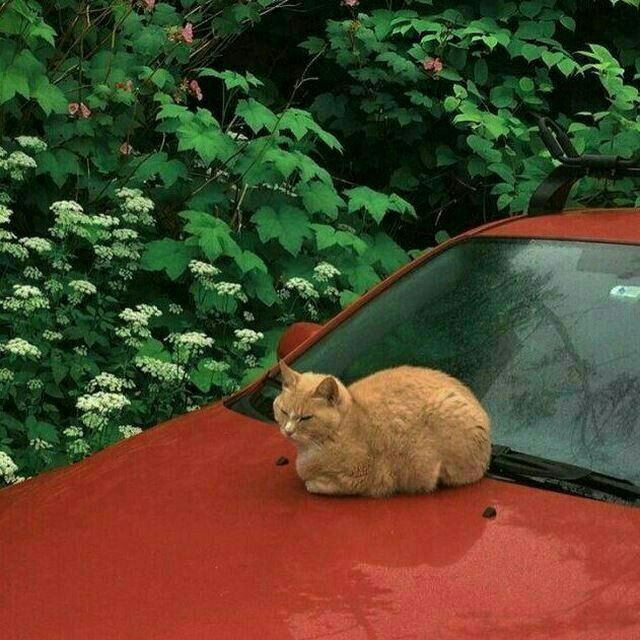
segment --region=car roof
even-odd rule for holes
[[[522,215],[487,224],[471,231],[468,235],[474,236],[493,237],[539,238],[628,243],[633,244],[640,243],[640,208],[620,208],[618,209],[585,209],[567,210],[561,213],[541,216],[530,216]]]

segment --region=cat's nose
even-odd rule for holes
[[[284,430],[287,435],[290,435],[294,432],[295,428],[295,427],[291,422],[287,422],[284,427]]]

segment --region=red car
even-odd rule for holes
[[[333,373],[348,382],[381,368],[407,363],[442,368],[472,386],[493,418],[494,453],[488,477],[471,486],[387,499],[331,498],[308,494],[295,472],[295,451],[272,424],[271,403],[279,388],[276,370],[232,397],[149,430],[78,463],[0,491],[0,636],[5,640],[365,639],[570,639],[637,640],[640,636],[640,241],[640,211],[631,209],[589,210],[514,217],[467,232],[410,263],[323,326],[296,324],[283,337],[280,350],[297,369]],[[589,166],[565,162],[533,201],[533,214],[564,200],[568,183]]]

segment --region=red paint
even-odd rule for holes
[[[603,210],[582,210],[568,211],[562,214],[533,217],[520,216],[506,220],[496,225],[490,225],[476,230],[475,235],[499,237],[522,237],[564,239],[611,242],[636,244],[640,242],[640,212],[636,209],[605,209]]]
[[[79,463],[0,491],[0,625],[3,640],[201,640],[205,638],[271,639],[453,638],[623,640],[640,638],[640,509],[607,504],[488,479],[468,487],[438,491],[428,496],[402,496],[384,500],[323,498],[307,494],[292,465],[276,467],[277,458],[296,454],[275,428],[233,412],[218,404],[165,423]],[[474,235],[640,242],[640,218],[630,210],[509,219],[468,232],[404,267],[312,335],[290,334],[294,357],[407,272],[452,245]],[[488,505],[497,507],[497,517],[488,521],[481,515]]]
[[[276,467],[275,460],[284,454],[293,461],[294,451],[275,428],[234,413],[218,405],[182,417],[123,442],[79,464],[52,472],[0,492],[0,561],[3,585],[0,595],[0,624],[3,640],[164,640],[321,638],[481,638],[525,640],[550,637],[621,640],[640,638],[640,511],[487,479],[467,488],[442,490],[428,496],[403,496],[385,500],[324,498],[306,494],[292,464]],[[497,517],[490,520],[481,517],[488,504],[497,507]]]
[[[280,360],[296,349],[323,327],[320,324],[307,322],[296,322],[286,329],[280,340],[277,347],[277,355]]]

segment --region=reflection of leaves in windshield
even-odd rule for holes
[[[536,304],[554,297],[554,293],[547,285],[551,275],[538,273],[532,268],[514,267],[512,263],[514,249],[519,250],[521,246],[508,243],[471,242],[461,252],[462,268],[445,291],[439,293],[435,300],[424,291],[439,286],[428,281],[415,283],[416,295],[423,294],[424,304],[418,308],[399,325],[390,327],[381,340],[364,354],[357,354],[345,375],[348,380],[356,379],[380,369],[403,364],[412,364],[440,369],[465,381],[481,396],[520,342],[514,330],[527,324],[535,312]]]

